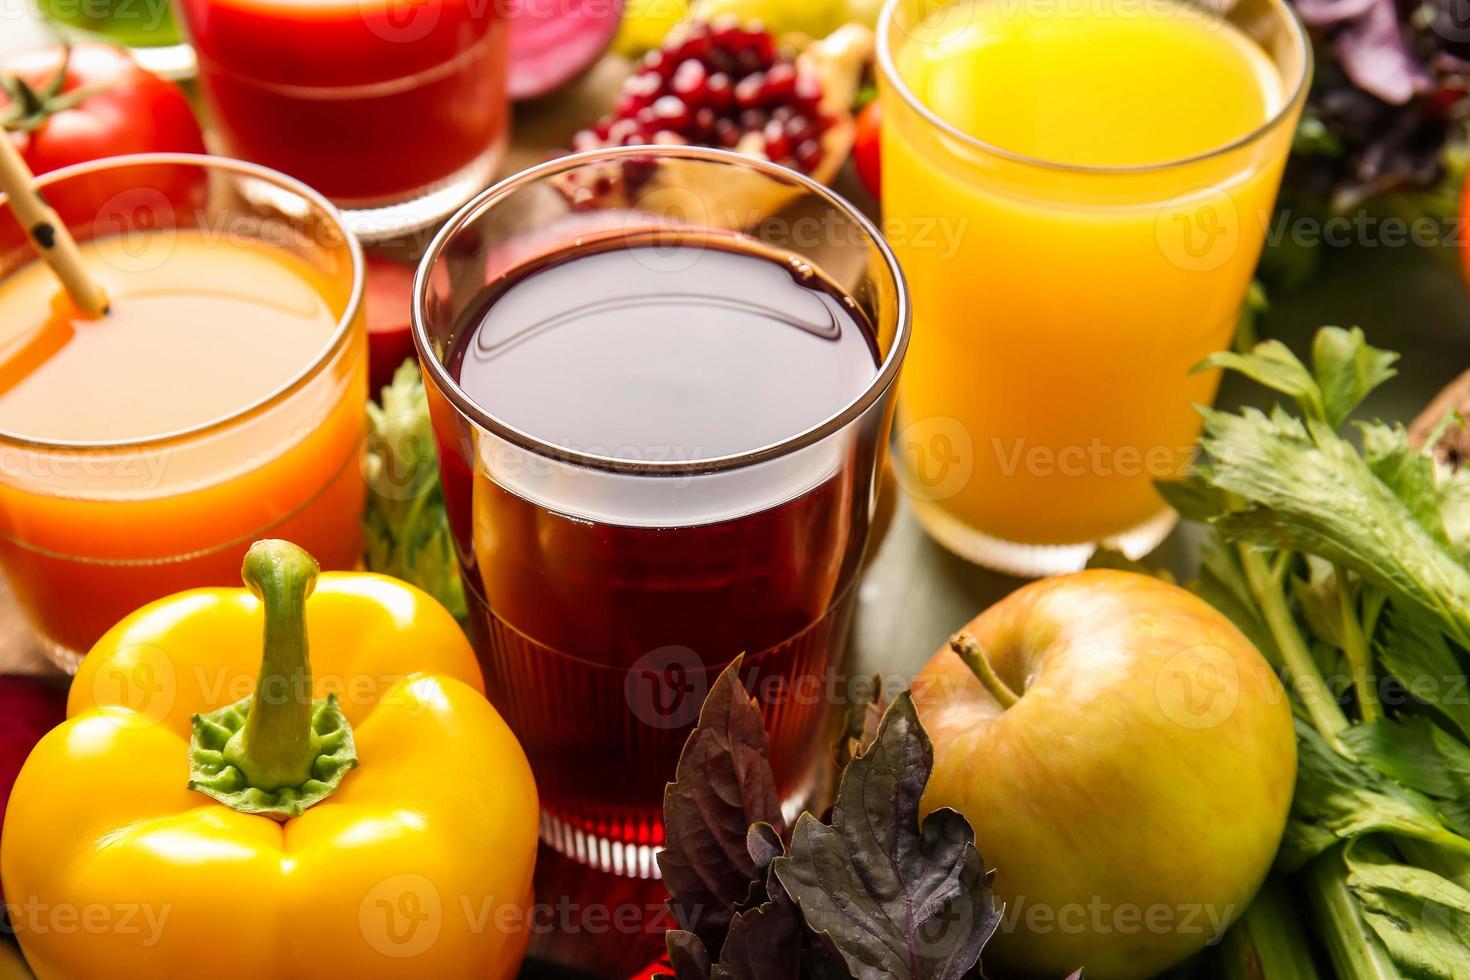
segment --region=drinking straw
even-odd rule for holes
[[[7,134],[0,130],[0,190],[7,195],[11,209],[42,258],[52,270],[82,313],[90,317],[100,317],[109,311],[107,295],[85,269],[76,242],[56,213],[44,200],[34,186],[34,176]]]

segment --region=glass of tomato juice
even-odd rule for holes
[[[94,320],[80,315],[33,252],[0,194],[0,564],[44,650],[59,665],[73,670],[87,649],[123,616],[152,600],[192,587],[237,585],[244,552],[259,537],[284,537],[310,550],[326,568],[350,569],[359,562],[365,485],[359,462],[367,388],[362,252],[328,201],[297,181],[244,162],[179,153],[109,158],[48,173],[37,185],[76,237],[85,263],[111,298],[111,312]]]
[[[488,184],[502,157],[508,136],[508,24],[503,3],[496,0],[224,0],[181,0],[176,7],[197,54],[199,78],[222,151],[280,170],[316,188],[343,210],[349,226],[366,242],[383,240],[434,224]]]

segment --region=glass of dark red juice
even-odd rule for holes
[[[905,288],[896,262],[873,225],[829,189],[773,164],[723,151],[684,147],[633,147],[579,154],[531,169],[490,189],[458,213],[434,240],[418,272],[414,324],[440,450],[443,482],[489,693],[528,751],[539,784],[546,843],[577,860],[619,874],[652,877],[662,836],[661,798],[709,684],[742,652],[744,678],[765,712],[778,788],[792,811],[806,804],[829,757],[848,681],[843,658],[910,324]]]

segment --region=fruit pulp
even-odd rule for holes
[[[1254,39],[1197,7],[1158,0],[1043,5],[961,0],[893,42],[893,68],[915,97],[942,120],[999,151],[964,145],[915,111],[884,77],[883,196],[886,217],[910,232],[893,238],[913,296],[916,327],[900,387],[900,447],[919,506],[990,538],[1038,545],[1093,542],[1134,529],[1165,510],[1152,481],[1175,477],[1191,457],[1201,421],[1191,406],[1212,401],[1219,374],[1190,374],[1193,364],[1227,345],[1260,250],[1294,122],[1285,119],[1250,140],[1291,98],[1281,72]]]
[[[461,439],[441,398],[432,397],[450,517],[461,555],[488,691],[526,748],[536,774],[548,842],[585,862],[639,874],[629,847],[647,856],[662,841],[661,800],[706,690],[723,667],[744,652],[745,679],[765,711],[778,787],[785,799],[800,795],[831,745],[821,734],[836,717],[833,705],[870,509],[859,451],[846,429],[789,458],[711,476],[648,476],[570,467],[527,455],[482,433],[475,448]],[[468,397],[497,419],[555,447],[629,461],[718,459],[781,443],[839,413],[871,384],[878,362],[872,328],[852,302],[811,268],[714,237],[653,246],[627,241],[556,253],[491,286],[457,331],[449,368]]]
[[[431,0],[406,6],[391,0],[326,0],[304,4],[277,0],[181,0],[179,9],[198,56],[200,78],[218,135],[229,153],[293,175],[345,207],[378,207],[413,197],[500,152],[509,131],[506,83],[508,34],[503,5],[472,0]]]
[[[0,462],[0,559],[18,599],[45,644],[61,659],[77,657],[120,618],[151,600],[192,587],[237,584],[244,551],[256,537],[286,537],[311,551],[326,568],[353,568],[358,561],[364,485],[357,466],[366,384],[361,326],[320,372],[301,383],[300,376],[326,355],[349,297],[306,260],[278,246],[170,229],[173,241],[159,252],[138,252],[137,243],[119,235],[82,243],[82,259],[110,295],[113,310],[97,321],[78,316],[47,268],[33,261],[0,282],[0,429],[9,443]],[[205,435],[167,437],[236,416],[291,385],[292,391]],[[25,444],[27,440],[79,446],[70,451]]]

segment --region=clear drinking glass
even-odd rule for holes
[[[1152,485],[1178,475],[1190,461],[1201,423],[1193,405],[1212,402],[1219,372],[1189,373],[1203,357],[1228,346],[1259,255],[1309,80],[1312,54],[1304,30],[1284,0],[1244,0],[1216,5],[1147,0],[1070,0],[1041,5],[1000,0],[890,0],[880,23],[879,52],[885,224],[909,281],[915,309],[915,336],[903,379],[897,428],[898,477],[925,528],[947,548],[974,562],[1017,575],[1042,575],[1080,569],[1100,541],[1136,557],[1156,547],[1177,520]],[[959,63],[958,40],[979,26],[1003,36],[1007,18],[1029,17],[1028,51],[1089,29],[1089,12],[1114,10],[1115,42],[1179,29],[1179,45],[1230,41],[1257,62],[1267,121],[1195,156],[1147,165],[1081,165],[1038,159],[984,141],[951,122],[957,102],[944,114],[929,104],[973,92],[949,83],[977,65]],[[1191,91],[1204,82],[1187,73],[1153,82],[1140,100],[1165,90],[1192,104],[1177,117],[1160,108],[1158,127],[1187,126],[1216,111],[1215,92]],[[1037,139],[1058,137],[1046,103],[1049,93],[998,108]],[[1104,129],[1100,144],[1148,137],[1120,125]],[[1020,49],[1018,38],[1002,37],[994,50]],[[993,49],[976,47],[966,57],[990,57]]]
[[[907,296],[897,264],[872,224],[829,189],[778,166],[729,152],[687,147],[632,147],[578,154],[533,168],[494,187],[462,210],[437,236],[418,271],[413,322],[439,445],[444,489],[489,694],[525,746],[538,780],[545,842],[578,861],[627,876],[654,877],[664,790],[708,688],[722,668],[744,653],[743,677],[765,711],[779,793],[790,809],[804,804],[826,759],[844,688],[844,650],[892,415],[894,385],[909,339]],[[574,259],[612,245],[684,241],[690,233],[785,263],[824,280],[870,328],[871,376],[837,412],[744,453],[714,457],[629,442],[618,448],[576,449],[505,421],[494,396],[472,398],[457,371],[492,288],[552,255]],[[658,274],[657,297],[677,296],[701,270],[675,260]],[[588,280],[555,302],[591,302],[606,283]],[[545,400],[560,397],[556,373],[543,379]],[[754,286],[749,303],[774,302]],[[723,382],[718,364],[700,363]]]
[[[369,245],[429,227],[455,210],[491,181],[507,147],[510,117],[506,85],[509,60],[507,4],[501,0],[320,0],[309,3],[283,3],[272,0],[178,0],[177,13],[198,58],[198,77],[221,151],[291,174],[321,192],[343,211],[348,226]]]
[[[287,538],[310,550],[326,569],[352,569],[361,557],[361,519],[366,487],[359,463],[367,388],[366,337],[362,311],[364,268],[360,248],[327,200],[295,180],[246,162],[183,154],[151,154],[98,160],[45,174],[36,183],[80,242],[109,243],[114,283],[145,275],[196,250],[197,267],[225,291],[238,292],[249,272],[231,276],[230,256],[261,243],[294,256],[290,267],[338,319],[320,349],[282,371],[288,381],[256,400],[208,422],[143,438],[84,440],[40,439],[22,432],[0,431],[0,565],[44,650],[60,666],[73,671],[88,648],[122,617],[155,599],[193,587],[238,585],[240,564],[250,544],[261,537]],[[14,282],[37,261],[0,193],[0,287]],[[28,359],[12,345],[1,350],[6,385],[14,383],[13,369]],[[201,358],[198,378],[207,385],[210,371],[231,370],[228,350],[217,359]],[[5,301],[20,301],[11,291],[0,288],[0,320],[13,327],[25,322],[17,309],[4,313]],[[99,403],[78,407],[101,418],[127,407]],[[80,387],[72,396],[85,402],[90,392]],[[210,322],[185,323],[208,332]]]

